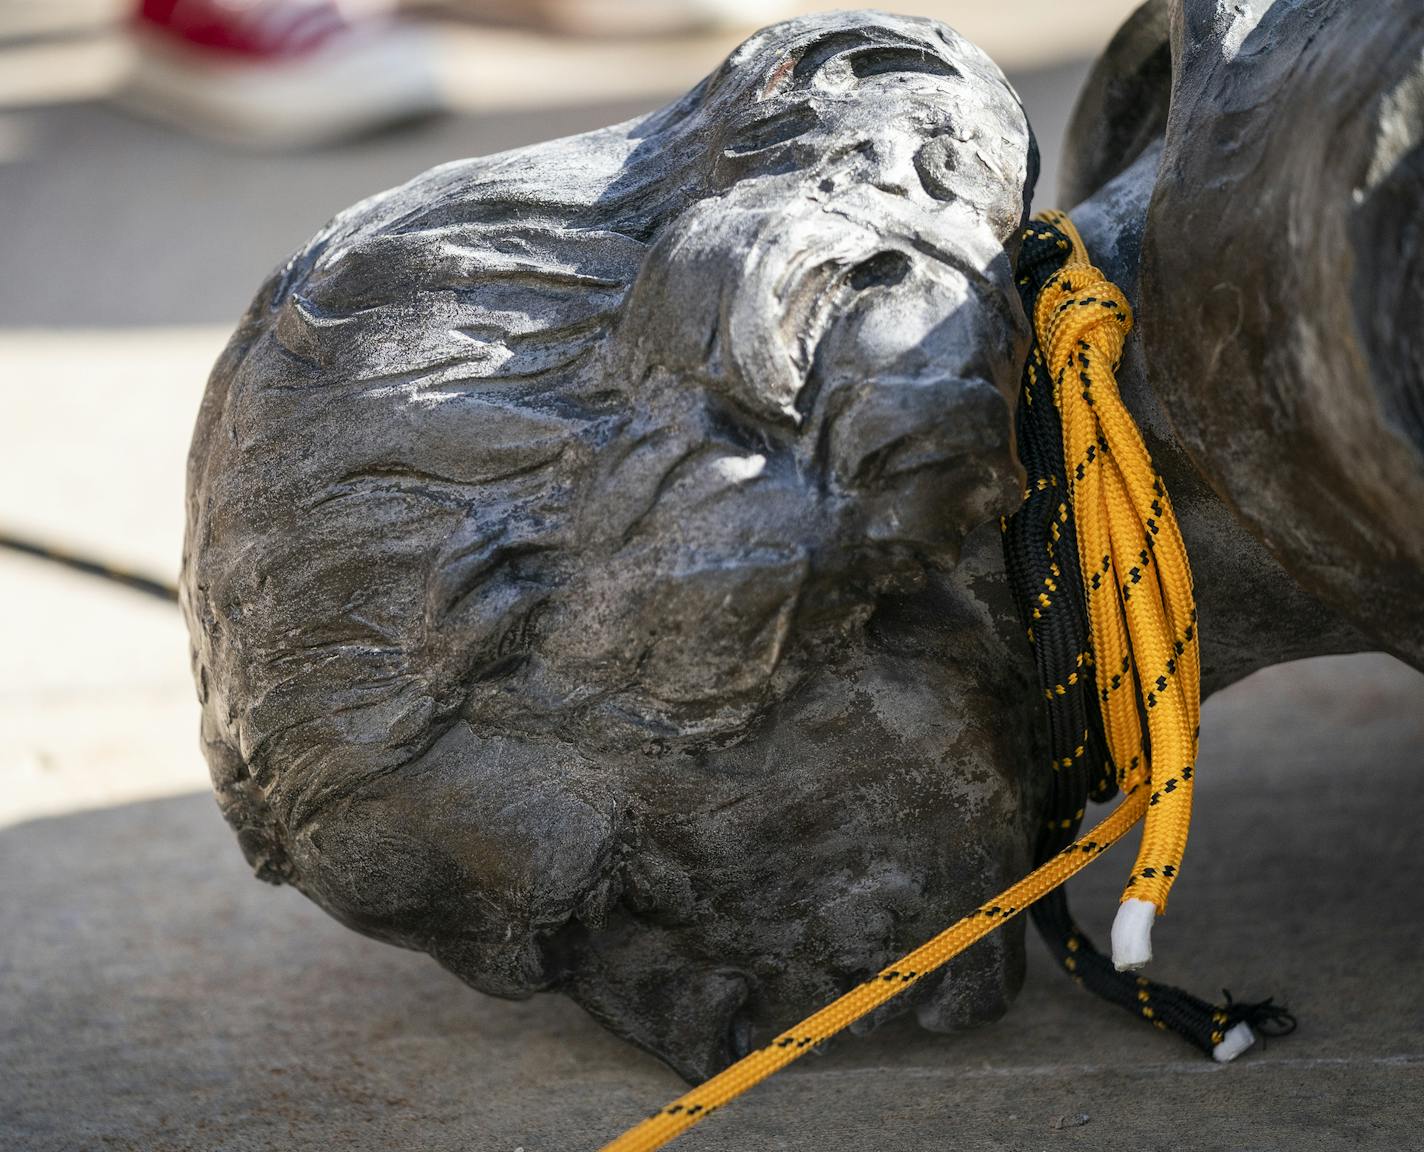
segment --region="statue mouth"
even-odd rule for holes
[[[864,539],[874,545],[908,547],[936,565],[955,562],[962,539],[978,525],[1014,510],[1021,493],[1022,479],[1009,444],[1011,428],[1006,401],[999,389],[985,378],[945,376],[930,379],[869,381],[838,417],[831,433],[833,467],[854,491],[861,510]]]

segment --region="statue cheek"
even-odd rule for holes
[[[620,557],[618,565],[563,604],[557,623],[560,671],[570,681],[626,684],[638,697],[655,702],[652,711],[682,714],[754,699],[771,679],[786,649],[795,611],[810,565],[804,548],[789,543],[731,550],[690,548],[649,565],[639,552]]]
[[[376,938],[429,951],[468,982],[494,994],[519,997],[540,989],[558,975],[544,943],[575,918],[596,925],[617,895],[612,873],[620,796],[600,768],[560,741],[529,742],[482,734],[461,720],[412,761],[350,793],[328,799],[292,839],[299,887],[341,922]]]
[[[798,550],[738,556],[733,566],[713,561],[698,563],[673,574],[655,592],[642,619],[657,630],[649,638],[641,663],[643,683],[651,695],[675,703],[714,701],[730,695],[755,693],[769,681],[785,649],[799,593],[807,574],[808,558]]]
[[[459,870],[424,834],[414,834],[400,827],[399,814],[374,803],[338,804],[317,816],[293,838],[292,855],[300,872],[299,887],[332,915],[360,932],[400,944],[432,918],[442,891],[448,891],[460,881]]]

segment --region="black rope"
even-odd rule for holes
[[[1110,763],[1103,734],[1071,503],[1068,498],[1060,417],[1041,349],[1035,342],[1024,368],[1017,417],[1017,448],[1029,478],[1023,506],[1004,522],[1003,541],[1010,586],[1034,654],[1048,722],[1053,775],[1035,851],[1036,864],[1049,859],[1076,838],[1088,800],[1105,801],[1115,794],[1123,772]],[[1231,1001],[1216,1006],[1180,989],[1116,969],[1073,920],[1064,886],[1037,901],[1030,912],[1038,931],[1060,965],[1083,987],[1160,1028],[1174,1031],[1210,1055],[1231,1027],[1244,1021],[1270,1035],[1284,1035],[1295,1028],[1294,1017],[1270,1000],[1249,1004]],[[1025,229],[1016,272],[1018,290],[1030,319],[1040,290],[1064,263],[1073,246],[1065,233],[1050,225],[1035,221]]]
[[[98,577],[150,596],[169,602],[177,603],[178,595],[176,587],[152,578],[127,571],[99,561],[69,553],[10,534],[0,534],[0,548],[55,563],[92,576]]]

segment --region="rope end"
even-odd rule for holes
[[[1252,1046],[1256,1040],[1255,1034],[1249,1025],[1243,1021],[1236,1024],[1227,1031],[1222,1040],[1212,1049],[1212,1058],[1219,1063],[1228,1063]]]
[[[1112,958],[1115,969],[1119,972],[1140,969],[1152,959],[1151,934],[1157,910],[1152,902],[1131,897],[1120,904],[1111,931]]]

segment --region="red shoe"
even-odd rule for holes
[[[123,102],[140,111],[202,133],[239,143],[281,147],[324,143],[438,110],[441,104],[431,45],[422,30],[380,19],[348,20],[333,0],[143,0],[132,24],[138,58]]]

